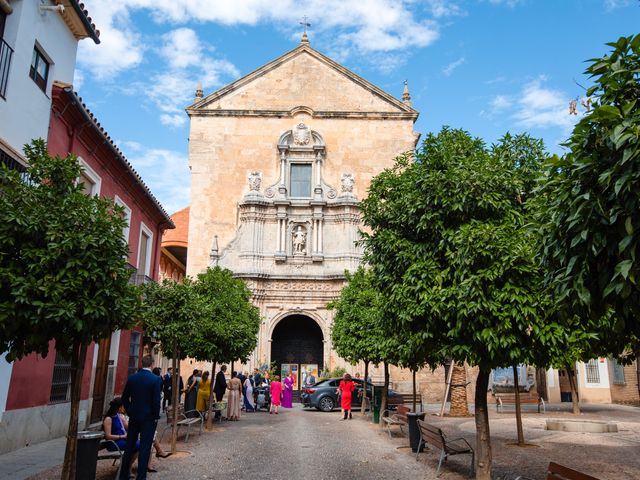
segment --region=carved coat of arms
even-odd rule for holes
[[[293,134],[294,145],[306,145],[310,143],[311,137],[311,133],[309,128],[303,123],[299,123],[293,130],[292,134]]]

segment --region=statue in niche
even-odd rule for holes
[[[294,230],[292,235],[293,253],[295,255],[299,254],[306,255],[306,234],[305,230],[302,226],[298,225]]]
[[[310,143],[311,137],[311,133],[309,129],[305,124],[301,122],[294,128],[292,132],[294,143],[296,145],[306,145]]]
[[[254,171],[249,174],[248,179],[249,187],[250,191],[259,191],[261,186],[261,179],[262,175],[261,172],[255,171]]]
[[[343,193],[352,193],[354,188],[355,180],[353,175],[349,173],[343,173],[341,179],[341,189]]]

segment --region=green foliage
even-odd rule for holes
[[[363,233],[366,256],[383,295],[386,318],[411,341],[416,341],[424,353],[437,360],[447,357],[488,368],[512,365],[519,362],[545,364],[558,352],[567,333],[559,323],[545,321],[550,299],[544,289],[541,272],[534,261],[536,238],[528,223],[527,201],[532,192],[535,178],[545,156],[542,143],[526,135],[506,136],[489,149],[478,139],[461,130],[445,128],[437,135],[429,134],[415,157],[408,155],[398,158],[394,167],[383,172],[372,181],[368,197],[360,204],[364,221],[373,233]]]
[[[187,347],[193,342],[194,334],[207,319],[208,307],[203,298],[196,293],[191,279],[187,276],[180,284],[166,278],[161,284],[151,283],[145,284],[143,288],[144,296],[144,328],[160,340],[163,354],[172,359],[174,345],[177,349],[177,357],[181,359],[186,358]]]
[[[207,306],[207,314],[203,322],[191,335],[191,340],[187,350],[189,356],[202,360],[213,360],[221,363],[239,360],[244,363],[255,349],[257,344],[257,337],[261,320],[258,308],[251,303],[251,292],[243,280],[234,277],[230,270],[217,267],[207,269],[207,271],[198,275],[195,289],[198,295],[202,297]]]
[[[386,339],[385,331],[381,327],[381,315],[382,299],[380,293],[374,286],[372,276],[361,265],[355,273],[345,272],[347,283],[342,290],[339,299],[329,304],[328,308],[336,311],[331,330],[332,345],[337,354],[349,362],[355,364],[360,361],[368,361],[374,363],[381,363],[385,358],[384,343]]]
[[[345,368],[336,366],[329,373],[328,378],[330,378],[343,377],[344,375],[347,371]]]
[[[542,259],[547,270],[546,281],[555,287],[558,298],[571,312],[578,313],[598,331],[610,334],[602,340],[610,351],[619,353],[633,339],[640,338],[640,324],[637,320],[640,314],[640,265],[637,258],[639,245],[640,217],[640,35],[622,38],[610,45],[613,51],[601,58],[592,59],[586,71],[595,81],[587,93],[593,101],[593,109],[580,120],[566,145],[571,152],[563,158],[554,157],[548,164],[547,174],[539,189],[546,202],[543,214],[543,246]]]
[[[85,195],[77,181],[82,169],[75,156],[53,158],[49,156],[45,142],[39,139],[24,148],[29,163],[28,180],[23,180],[17,172],[3,165],[0,169],[0,308],[0,347],[10,361],[33,352],[46,356],[49,350],[49,341],[55,338],[57,350],[69,351],[75,341],[84,344],[110,335],[112,331],[129,327],[135,320],[139,305],[139,292],[129,282],[131,272],[127,264],[128,246],[122,235],[125,224],[122,210],[109,199]]]

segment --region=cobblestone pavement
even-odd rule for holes
[[[434,479],[439,453],[432,451],[423,452],[417,462],[408,447],[408,439],[396,433],[392,438],[357,413],[352,421],[339,421],[340,414],[305,411],[297,406],[276,416],[265,413],[245,414],[239,422],[225,422],[216,425],[216,431],[192,435],[188,443],[178,442],[178,450],[190,452],[165,459],[154,459],[153,465],[160,472],[148,474],[149,480],[234,478],[253,479],[375,479]],[[601,405],[584,407],[580,420],[608,420],[618,423],[619,433],[593,434],[545,431],[544,427],[546,418],[577,419],[563,406],[549,406],[546,414],[539,414],[525,405],[523,420],[527,447],[513,445],[516,437],[513,411],[499,414],[492,410],[490,418],[495,480],[512,480],[518,475],[526,475],[535,479],[543,479],[547,463],[554,461],[581,470],[603,480],[640,480],[640,408]],[[431,414],[434,409],[428,409],[427,419],[444,430],[450,436],[465,436],[473,446],[475,440],[474,418],[441,418]],[[469,456],[452,457],[443,467],[439,478],[445,480],[460,480],[468,478]],[[115,471],[110,462],[100,461],[98,479],[112,479]],[[59,466],[33,476],[29,480],[59,479]]]

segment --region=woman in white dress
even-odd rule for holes
[[[255,407],[253,403],[253,388],[252,379],[249,377],[247,377],[243,385],[245,390],[244,399],[244,408],[246,412],[251,412],[255,410]]]

